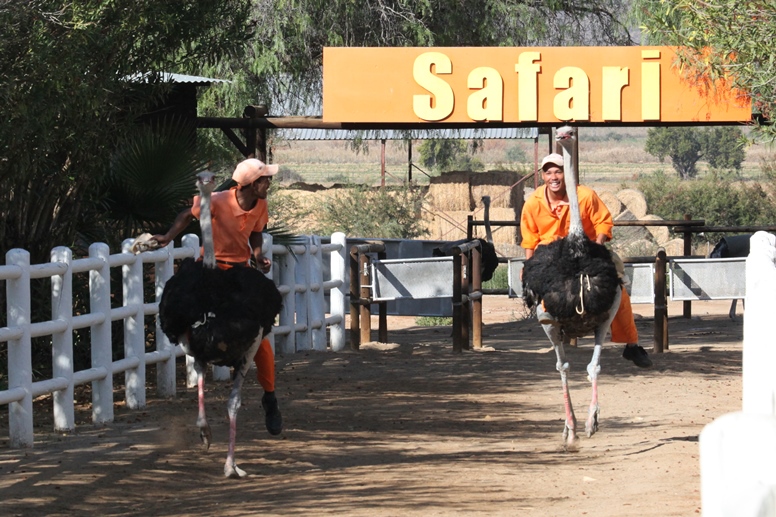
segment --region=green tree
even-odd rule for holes
[[[17,1],[0,0],[0,104],[5,108],[0,126],[0,178],[5,186],[0,195],[0,254],[15,246],[29,250],[35,261],[46,260],[53,245],[75,245],[80,224],[100,201],[101,179],[109,169],[111,156],[136,128],[136,116],[147,111],[169,89],[159,72],[216,61],[242,47],[241,43],[248,37],[248,0],[182,0],[174,3],[145,0],[84,1],[75,3],[50,0]],[[148,73],[143,83],[126,80],[130,75]]]
[[[330,46],[504,46],[593,44],[630,45],[635,41],[625,22],[628,14],[627,3],[616,0],[573,1],[539,0],[530,3],[505,0],[485,0],[474,2],[439,0],[391,0],[383,2],[361,2],[349,0],[300,0],[290,3],[286,0],[267,0],[254,3],[252,16],[255,30],[244,57],[225,59],[208,68],[188,68],[189,72],[204,73],[212,77],[229,78],[232,82],[228,86],[206,92],[201,102],[202,112],[215,116],[234,116],[241,113],[246,104],[266,103],[272,115],[320,114],[323,47]]]
[[[421,159],[421,163],[426,167],[435,171],[440,172],[453,170],[474,171],[479,171],[484,170],[484,166],[481,161],[473,156],[481,147],[481,141],[473,140],[471,146],[467,146],[466,141],[454,139],[430,139],[423,142],[418,148]]]
[[[638,187],[644,194],[651,212],[665,219],[682,219],[685,214],[691,214],[694,219],[704,219],[708,225],[716,226],[770,225],[776,218],[776,205],[759,183],[741,183],[733,175],[712,173],[698,181],[685,182],[676,177],[669,177],[659,171],[652,174],[640,177]]]
[[[703,156],[712,169],[734,170],[739,171],[745,158],[745,152],[744,148],[745,140],[743,133],[739,127],[727,126],[722,127],[713,127],[705,130],[703,136]]]
[[[645,151],[650,154],[659,158],[661,163],[666,156],[670,157],[674,168],[682,179],[694,178],[697,174],[697,163],[702,156],[703,140],[701,132],[695,128],[663,127],[653,127],[648,130]]]
[[[750,0],[739,2],[728,0],[711,0],[700,2],[693,0],[637,0],[634,5],[636,14],[642,24],[642,29],[651,44],[662,44],[680,47],[679,57],[688,78],[703,87],[711,89],[713,81],[721,79],[751,96],[755,112],[768,120],[773,120],[776,103],[776,91],[773,86],[773,79],[776,75],[776,61],[773,57],[772,43],[776,38],[776,4],[770,0]],[[771,124],[756,127],[760,135],[770,140],[776,139],[776,126]]]

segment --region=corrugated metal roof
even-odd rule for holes
[[[369,140],[402,140],[407,139],[408,132],[412,140],[441,139],[536,139],[539,134],[538,128],[475,128],[401,131],[395,130],[371,130],[363,131],[332,129],[321,129],[297,128],[295,129],[279,129],[277,133],[279,137],[288,140],[352,140],[358,138]]]
[[[220,79],[210,78],[199,76],[162,72],[160,74],[162,82],[184,83],[198,85],[207,85],[217,83],[230,83],[231,81]],[[125,77],[126,80],[133,82],[146,82],[150,73],[138,73]]]

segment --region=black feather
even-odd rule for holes
[[[537,246],[534,256],[525,262],[523,274],[523,299],[530,308],[543,302],[545,310],[551,314],[559,323],[568,337],[580,337],[590,332],[608,319],[609,313],[617,293],[617,289],[621,284],[609,250],[604,246],[591,241],[585,236],[570,235],[546,245]],[[577,310],[584,306],[584,314],[580,315]],[[583,287],[580,291],[580,281]]]
[[[167,282],[160,301],[159,314],[162,331],[174,343],[179,343],[184,335],[188,337],[190,354],[200,363],[211,363],[221,366],[239,367],[246,352],[262,330],[268,335],[281,308],[282,297],[273,281],[257,270],[246,267],[236,267],[226,270],[208,268],[192,259],[186,259],[180,265],[175,275]]]

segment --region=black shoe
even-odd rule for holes
[[[642,346],[636,345],[626,346],[623,352],[623,358],[634,362],[634,364],[640,367],[645,368],[651,367],[653,364],[647,353]]]
[[[262,406],[265,412],[265,421],[268,432],[272,435],[277,435],[281,433],[282,429],[282,417],[278,406],[278,402],[274,392],[265,392],[262,398]]]

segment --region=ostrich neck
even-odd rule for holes
[[[574,142],[569,139],[561,143],[563,150],[565,170],[564,178],[569,201],[570,217],[570,222],[569,235],[573,235],[583,236],[584,232],[581,217],[577,192],[576,170],[574,166],[572,150]]]
[[[211,206],[211,195],[209,191],[203,189],[201,192],[200,207],[200,223],[202,236],[203,252],[203,260],[204,266],[213,269],[216,265],[212,229]]]
[[[484,217],[486,236],[487,242],[493,244],[493,239],[491,227],[490,222],[490,213],[489,215],[490,207],[490,200],[484,200]]]

